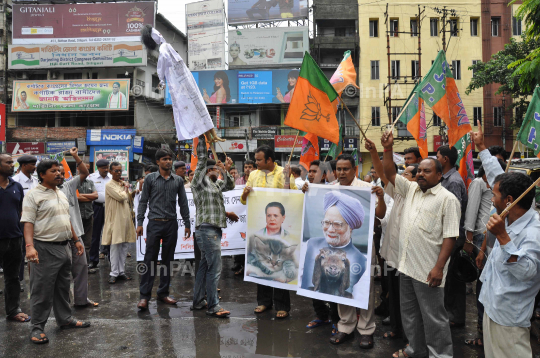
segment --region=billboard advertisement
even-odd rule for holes
[[[225,68],[225,18],[223,0],[208,0],[192,3],[186,5],[186,18],[188,38],[188,67],[192,70],[217,70]]]
[[[41,154],[45,153],[45,142],[12,142],[10,143],[6,143],[6,152],[14,155],[19,154]]]
[[[290,20],[308,18],[308,0],[228,0],[228,23],[231,25],[269,21]]]
[[[129,151],[125,150],[119,150],[105,149],[95,148],[94,151],[94,172],[97,172],[97,161],[102,159],[106,159],[111,163],[114,161],[119,162],[122,166],[122,178],[127,179],[129,174],[129,162],[130,158]]]
[[[8,69],[36,69],[40,68],[55,69],[78,67],[115,67],[138,66],[146,66],[147,62],[147,54],[146,49],[140,42],[110,43],[72,44],[8,45]]]
[[[304,53],[309,50],[308,27],[275,27],[271,28],[258,28],[250,29],[230,30],[228,37],[228,60],[229,68],[243,68],[251,66],[262,67],[260,66],[301,64],[303,59]]]
[[[146,23],[154,26],[155,8],[155,2],[126,2],[122,3],[63,4],[21,5],[13,5],[13,44],[69,43],[92,42],[113,42],[140,41],[140,30]]]
[[[283,103],[290,103],[299,74],[299,70],[295,69],[280,69],[278,70],[239,70],[217,71],[204,71],[192,72],[195,80],[207,105],[216,105],[246,103],[248,104]],[[170,96],[166,91],[165,98],[165,104],[171,104],[170,100]]]
[[[25,111],[65,111],[98,110],[112,111],[125,110],[129,110],[129,95],[130,79],[100,79],[96,80],[62,80],[40,81],[14,81],[13,86],[12,112]]]

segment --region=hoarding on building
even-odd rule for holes
[[[48,153],[52,154],[67,151],[69,151],[71,148],[76,147],[76,142],[75,140],[72,140],[68,141],[50,141],[46,143],[46,153]],[[81,148],[78,148],[79,152],[80,154],[81,152]]]
[[[295,69],[281,69],[279,70],[239,70],[217,71],[204,71],[192,72],[195,80],[207,105],[219,105],[245,103],[249,104],[280,103],[290,103],[299,74],[299,70]],[[171,104],[170,99],[170,94],[165,93],[165,104]],[[218,85],[216,85],[216,80],[221,80]]]
[[[222,0],[209,0],[186,4],[186,18],[188,38],[188,66],[192,71],[197,70],[217,70],[225,68],[225,18],[224,5]]]
[[[226,153],[246,153],[247,149],[246,144],[246,139],[238,139],[236,140],[227,140],[224,142],[220,142],[216,147],[220,152],[222,148]],[[247,143],[252,150],[257,148],[257,140],[249,140]]]
[[[6,143],[6,152],[14,155],[21,154],[41,154],[45,153],[45,143],[41,142],[13,142],[11,143]]]
[[[228,23],[231,25],[269,21],[290,20],[308,18],[308,0],[270,0],[266,1],[254,0],[228,0]]]
[[[293,144],[295,152],[300,152],[302,148],[303,139],[304,137],[292,135],[276,135],[274,139],[275,148],[275,152],[291,152],[293,149]],[[296,143],[294,146],[295,140],[296,137]]]
[[[130,158],[129,151],[125,150],[106,149],[94,148],[94,172],[97,172],[97,161],[103,159],[109,160],[109,163],[116,162],[120,163],[122,166],[122,178],[128,178],[129,168],[129,164]]]
[[[104,43],[70,44],[14,45],[8,45],[8,69],[35,69],[42,68],[55,69],[81,67],[115,67],[138,66],[146,66],[147,62],[147,55],[146,48],[139,42],[114,43],[108,42]]]
[[[273,127],[257,127],[251,129],[252,131],[252,137],[253,139],[264,140],[273,140],[275,136],[276,136],[278,132],[277,128]]]
[[[262,28],[230,30],[228,37],[228,60],[229,68],[243,68],[251,66],[259,66],[302,64],[304,53],[309,50],[308,27],[274,27],[272,28]]]
[[[69,43],[92,42],[113,42],[140,41],[140,30],[146,23],[154,26],[155,8],[155,2],[120,2],[118,3],[67,4],[19,5],[13,5],[13,44]]]
[[[129,95],[130,79],[101,79],[99,80],[67,80],[45,81],[14,81],[13,86],[12,112],[25,111],[66,111],[95,110],[116,111],[129,109]]]

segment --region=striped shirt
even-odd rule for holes
[[[199,137],[199,142],[197,146],[198,162],[193,179],[191,183],[191,189],[193,194],[193,198],[196,208],[196,228],[202,224],[208,224],[223,228],[227,227],[226,214],[223,196],[223,192],[231,190],[235,188],[234,178],[226,171],[226,181],[218,180],[214,182],[206,175],[207,171],[207,163],[208,157],[204,135]]]
[[[22,223],[28,222],[34,224],[34,240],[50,242],[61,242],[72,238],[68,200],[64,193],[59,189],[49,189],[40,184],[26,194],[23,203],[23,211],[21,219]]]
[[[398,267],[399,271],[422,283],[428,284],[427,277],[437,262],[444,238],[455,238],[459,236],[460,219],[461,213],[460,203],[454,194],[445,189],[439,184],[423,192],[416,182],[411,182],[398,175],[395,178],[395,192],[403,197],[405,201],[401,219],[400,228],[399,262]],[[449,259],[444,267],[441,287],[444,287]]]
[[[142,226],[148,205],[149,207],[148,220],[159,219],[177,219],[177,215],[176,198],[178,198],[178,204],[180,208],[180,213],[186,228],[190,229],[190,217],[188,204],[183,179],[172,172],[167,180],[157,171],[146,176],[145,179],[137,212],[137,220],[138,226]]]

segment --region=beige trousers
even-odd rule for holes
[[[354,307],[338,304],[338,311],[340,319],[337,326],[339,331],[349,334],[354,331],[355,327],[361,335],[373,335],[375,331],[376,327],[374,309],[375,302],[374,277],[374,268],[377,264],[374,245],[372,248],[371,268],[363,274],[370,274],[370,292],[369,296],[368,309],[360,309],[360,313],[357,320],[356,308]]]
[[[529,328],[523,327],[509,327],[500,325],[490,319],[488,315],[484,311],[483,326],[483,341],[485,357],[488,358],[506,358],[510,357],[515,358],[532,358],[532,351],[530,343],[530,332]]]

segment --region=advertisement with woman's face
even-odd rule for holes
[[[238,83],[234,71],[202,71],[198,73],[198,85],[206,104],[213,104],[217,105],[222,104],[233,104],[238,103]]]

